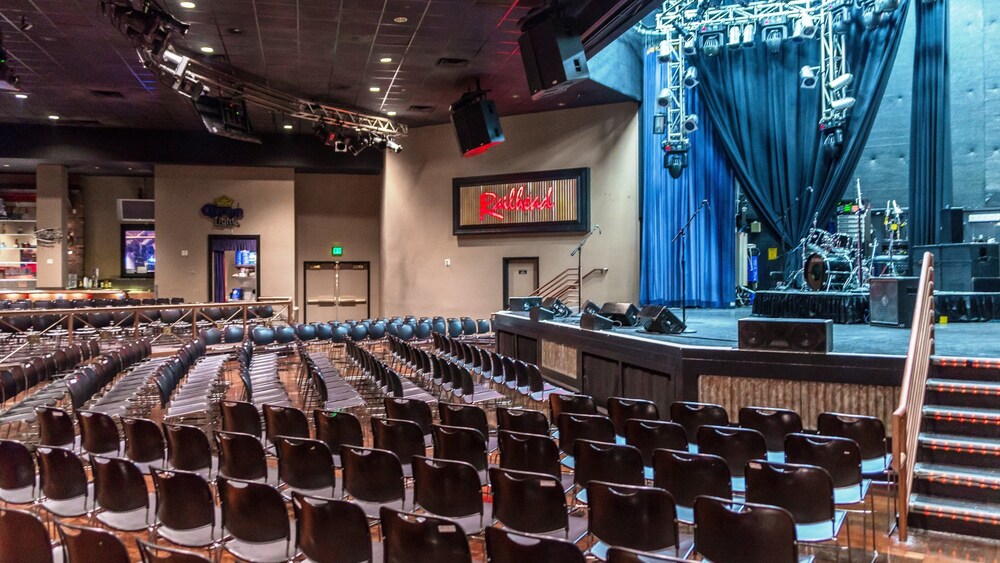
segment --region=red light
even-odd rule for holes
[[[501,141],[495,141],[470,150],[463,154],[463,158],[468,158],[484,153],[494,146],[495,146],[503,142]]]

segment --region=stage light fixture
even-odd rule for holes
[[[823,142],[823,155],[829,159],[835,159],[840,156],[844,140],[842,127],[836,127],[826,130]]]
[[[402,151],[402,146],[392,139],[387,139],[386,144],[386,149],[391,151],[395,153],[398,153]]]
[[[683,79],[683,83],[685,87],[690,89],[695,87],[699,84],[698,75],[698,71],[696,67],[688,67],[686,71]]]
[[[844,7],[834,11],[832,15],[832,28],[835,34],[845,34],[849,31],[852,18],[850,8]]]
[[[812,89],[816,87],[818,81],[813,67],[807,66],[803,66],[799,73],[800,81],[800,88]]]
[[[688,150],[687,146],[675,146],[670,144],[665,140],[661,146],[665,152],[664,157],[664,167],[672,178],[677,179],[679,178],[688,164]]]
[[[682,125],[683,130],[687,133],[692,133],[698,130],[699,118],[697,114],[689,114],[683,122]]]
[[[702,46],[702,49],[705,55],[710,57],[718,55],[721,50],[721,40],[718,36],[714,36],[705,39]]]
[[[728,34],[728,39],[727,46],[732,49],[738,48],[741,46],[742,32],[742,27],[738,25],[733,25],[729,27]]]
[[[765,37],[764,41],[765,45],[770,52],[775,54],[780,53],[784,37],[779,29],[770,29],[765,32]]]
[[[671,97],[669,88],[662,88],[657,98],[657,104],[662,107],[667,107],[670,103]]]
[[[815,37],[817,33],[817,28],[811,15],[807,12],[803,11],[798,19],[795,20],[793,27],[792,39],[797,42],[799,42],[805,39],[811,39]]]
[[[662,63],[666,63],[670,60],[673,53],[672,45],[670,41],[665,39],[660,41],[658,48],[657,54],[657,58],[658,62]]]
[[[846,96],[841,98],[833,100],[830,104],[831,108],[836,111],[846,111],[850,109],[855,105],[856,101],[855,97]]]
[[[695,38],[693,36],[685,39],[683,46],[683,51],[685,56],[691,56],[697,53]]]
[[[750,48],[754,47],[756,38],[756,25],[752,22],[747,24],[743,27],[742,34],[742,46],[745,48]]]
[[[845,73],[831,80],[828,87],[832,90],[838,90],[844,88],[848,86],[853,82],[854,76],[852,73]]]
[[[884,13],[892,12],[898,8],[900,4],[900,0],[876,0],[875,8],[877,12]]]
[[[731,32],[725,24],[714,24],[712,25],[704,26],[699,30],[698,37],[699,44],[704,55],[709,57],[718,55],[726,41],[727,34]],[[738,46],[741,37],[739,28],[737,27],[736,42]]]
[[[877,27],[880,22],[880,18],[876,12],[874,5],[869,4],[863,7],[861,18],[861,22],[867,30],[871,30]]]

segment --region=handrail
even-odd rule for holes
[[[558,274],[550,280],[535,290],[532,294],[534,296],[539,296],[546,295],[555,288],[560,286],[564,283],[563,280],[570,278],[575,280],[577,268],[567,268]]]
[[[580,306],[580,293],[577,278],[578,272],[577,268],[567,268],[558,274],[552,279],[541,286],[532,293],[533,296],[552,297],[557,298],[568,306]],[[607,273],[608,268],[594,268],[582,277],[582,281],[585,282],[591,278],[598,275],[603,275]]]
[[[935,321],[934,290],[934,256],[927,251],[924,256],[906,361],[898,406],[892,416],[893,440],[892,464],[897,477],[898,530],[900,541],[906,541],[908,533],[908,512],[914,466],[917,459],[918,438],[922,411],[924,404],[926,382],[935,345],[934,325]]]

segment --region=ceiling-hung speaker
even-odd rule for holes
[[[581,314],[585,313],[596,314],[600,313],[600,306],[592,301],[587,300],[584,304],[580,309]]]
[[[452,106],[451,120],[455,129],[457,140],[463,157],[471,157],[485,152],[492,147],[505,141],[505,139],[494,102],[483,97]]]
[[[636,325],[638,321],[638,310],[636,306],[630,303],[624,303],[606,302],[600,310],[600,314],[609,318],[625,327],[631,327]]]
[[[598,314],[585,313],[581,316],[580,323],[581,329],[598,331],[603,330],[611,330],[614,326],[614,321],[611,319]]]
[[[590,78],[581,36],[575,32],[573,21],[569,19],[553,16],[544,19],[524,30],[518,40],[519,46],[531,96],[536,101],[546,96],[561,93],[577,82]]]
[[[542,298],[538,296],[529,296],[527,297],[510,297],[508,301],[508,310],[516,312],[525,312],[530,311],[531,308],[542,306]]]
[[[833,320],[815,319],[773,319],[752,317],[739,320],[739,349],[774,350],[827,353],[833,351]]]
[[[674,334],[682,333],[687,326],[666,307],[651,305],[647,305],[638,313],[638,324],[647,332],[653,333]]]
[[[529,319],[535,322],[546,320],[552,320],[556,315],[555,311],[542,306],[532,307],[529,312]]]
[[[572,315],[572,311],[557,298],[553,297],[548,297],[542,300],[542,307],[552,310],[557,317],[564,317]]]

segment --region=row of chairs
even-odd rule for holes
[[[195,421],[207,424],[211,416],[212,406],[224,397],[228,384],[222,377],[227,357],[220,355],[199,357],[186,372],[179,361],[175,363],[177,369],[167,370],[156,379],[161,395],[161,403],[165,407],[164,421],[189,423]],[[171,394],[176,387],[176,393]]]
[[[364,377],[371,378],[380,393],[387,396],[411,398],[433,403],[437,401],[437,397],[403,376],[380,359],[371,351],[349,340],[346,344],[346,357],[359,371]]]
[[[258,407],[266,403],[286,405],[291,405],[289,395],[279,377],[278,354],[273,352],[262,352],[255,350],[254,346],[250,341],[246,341],[236,349],[236,358],[239,364],[239,373],[244,389],[244,398]]]
[[[76,367],[82,362],[86,361],[100,354],[99,346],[95,341],[71,345],[40,356],[31,357],[7,369],[0,370],[0,405],[7,405],[9,400],[13,406],[22,394],[32,390],[41,383],[61,378],[62,374]],[[59,398],[61,386],[56,386],[33,400],[38,404],[46,404]],[[18,410],[31,410],[32,406],[28,405]]]
[[[156,305],[183,304],[184,298],[156,298],[134,299],[80,299],[30,300],[26,299],[16,300],[0,300],[0,310],[11,309],[70,309],[75,308]]]
[[[341,376],[340,370],[336,367],[325,352],[311,352],[304,346],[299,346],[299,355],[303,377],[302,384],[309,387],[305,401],[307,407],[310,402],[325,410],[340,410],[366,406],[365,401],[353,386]]]

